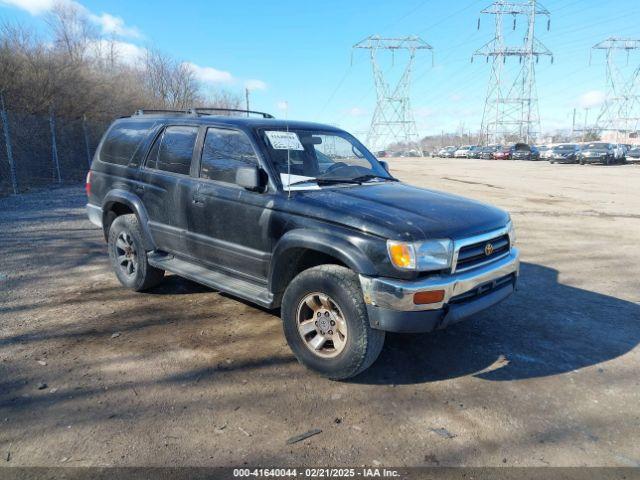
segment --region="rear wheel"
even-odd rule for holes
[[[118,279],[122,285],[135,291],[143,291],[158,285],[164,276],[164,270],[158,269],[149,264],[144,246],[142,234],[139,222],[136,216],[132,214],[128,214],[117,217],[110,226],[108,238],[108,248],[111,264]]]
[[[326,377],[337,380],[353,377],[368,368],[377,358],[384,344],[385,332],[371,328],[357,275],[347,268],[335,265],[323,265],[306,270],[293,279],[283,297],[281,309],[285,337],[294,354],[300,363]]]

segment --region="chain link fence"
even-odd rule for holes
[[[83,118],[70,119],[56,117],[54,113],[44,116],[10,111],[2,109],[0,117],[0,196],[25,192],[32,189],[67,183],[74,183],[83,181],[89,168],[92,157],[103,133],[109,126],[109,122],[93,121]]]

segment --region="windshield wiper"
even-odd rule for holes
[[[316,183],[319,185],[328,185],[346,183],[350,183],[359,184],[362,182],[351,179],[333,178],[308,178],[310,179],[301,180],[288,184],[287,188],[292,186],[309,183]]]
[[[297,181],[290,184],[287,186],[289,187],[302,184],[311,183],[316,183],[319,185],[331,185],[347,183],[350,184],[358,184],[360,185],[369,180],[378,179],[376,178],[392,181],[399,181],[397,178],[383,176],[372,174],[367,174],[353,178],[333,178],[329,177],[325,178],[321,177],[311,178]]]
[[[351,180],[361,183],[365,182],[369,180],[377,179],[381,179],[395,182],[400,181],[394,177],[390,177],[373,174],[367,174],[365,175],[359,176],[352,179]]]

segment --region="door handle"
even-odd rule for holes
[[[192,198],[192,203],[197,206],[204,206],[205,204],[205,197],[200,195],[194,195]]]
[[[137,192],[142,192],[144,191],[144,187],[145,186],[136,184],[135,186],[134,184],[134,190]]]

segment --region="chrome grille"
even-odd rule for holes
[[[459,250],[456,265],[456,271],[466,270],[499,258],[503,256],[509,252],[509,238],[507,233],[493,238],[468,245],[462,246]]]

